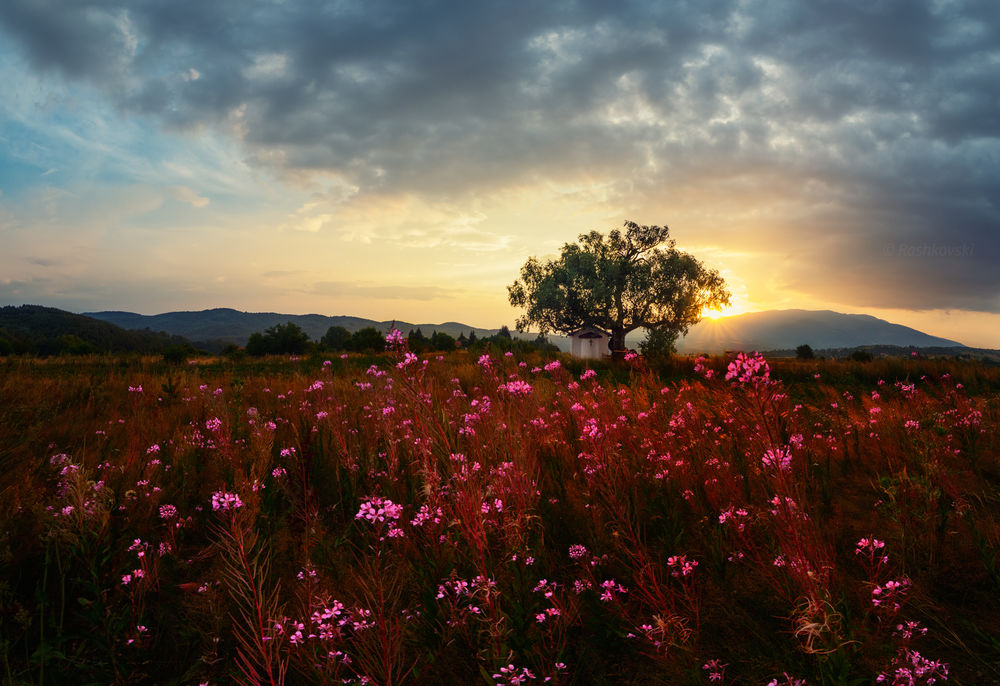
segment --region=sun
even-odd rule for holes
[[[701,315],[703,319],[714,320],[746,313],[751,309],[743,302],[737,302],[735,297],[730,305],[719,308],[706,308],[702,310]]]

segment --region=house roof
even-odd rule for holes
[[[571,337],[587,338],[606,337],[611,337],[610,333],[594,326],[585,326],[566,334]]]

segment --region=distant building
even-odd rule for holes
[[[611,338],[611,334],[601,329],[590,325],[569,333],[571,341],[571,351],[573,356],[586,359],[600,359],[611,355],[609,345]]]

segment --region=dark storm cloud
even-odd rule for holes
[[[10,0],[0,4],[0,22],[38,69],[90,82],[126,111],[156,116],[169,128],[213,127],[240,137],[254,163],[290,173],[333,170],[365,192],[408,192],[443,198],[548,180],[568,184],[611,183],[625,206],[641,205],[635,198],[697,191],[725,202],[735,190],[751,204],[779,194],[798,208],[776,230],[793,261],[776,272],[789,289],[868,306],[1000,310],[1000,183],[1000,4],[992,0],[949,1],[881,0],[720,0],[662,3],[341,2],[314,3],[181,0],[120,3]],[[954,254],[910,255],[902,246],[974,246]]]

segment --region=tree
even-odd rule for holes
[[[799,359],[814,359],[814,352],[810,345],[806,344],[801,344],[796,349],[796,357]]]
[[[296,324],[290,322],[283,324],[278,324],[267,329],[262,333],[258,332],[251,335],[248,340],[246,350],[248,354],[258,356],[268,354],[302,354],[308,349],[310,342],[309,336]]]
[[[454,350],[456,346],[456,342],[454,338],[445,332],[434,331],[430,339],[430,349],[437,351],[447,351]]]
[[[351,344],[352,349],[359,352],[379,352],[385,349],[385,337],[374,327],[366,327],[357,331],[352,335]]]
[[[342,326],[330,326],[321,339],[321,344],[331,350],[345,350],[349,347],[351,340],[351,334],[349,330]]]
[[[541,261],[531,256],[521,269],[520,278],[508,287],[509,302],[516,307],[526,308],[526,312],[516,321],[519,331],[535,324],[542,332],[569,333],[588,324],[611,332],[611,350],[624,351],[626,334],[640,327],[683,335],[700,320],[703,309],[728,305],[730,295],[719,272],[705,268],[694,256],[677,250],[666,226],[642,226],[626,220],[623,231],[613,229],[607,236],[596,231],[580,235],[578,243],[565,243],[557,260]]]
[[[858,349],[852,352],[850,358],[854,361],[863,363],[872,361],[873,357],[871,353],[867,351]]]
[[[407,346],[410,352],[417,354],[424,352],[428,349],[428,340],[419,327],[415,331],[411,330],[408,335],[407,340]]]

